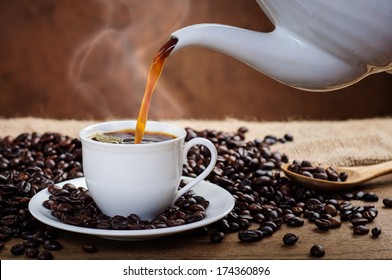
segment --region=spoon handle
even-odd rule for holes
[[[388,161],[377,164],[365,166],[357,167],[355,167],[356,171],[360,172],[364,177],[373,178],[374,178],[390,173],[392,173],[392,161]]]

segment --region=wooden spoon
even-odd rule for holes
[[[287,169],[290,164],[285,164],[281,166],[281,170],[286,174],[286,176],[305,187],[319,190],[328,191],[342,190],[352,188],[362,184],[368,181],[381,176],[392,172],[392,161],[389,161],[378,164],[365,166],[347,167],[333,167],[338,173],[344,172],[348,175],[347,180],[343,182],[331,181],[318,179],[305,176],[298,174]]]

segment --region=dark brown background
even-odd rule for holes
[[[254,0],[164,0],[122,0],[105,1],[101,0],[40,0],[32,1],[24,0],[12,1],[0,0],[0,117],[34,116],[38,117],[91,119],[130,118],[136,117],[143,93],[149,65],[156,52],[167,40],[171,32],[186,25],[205,22],[223,23],[261,31],[269,31],[273,28]],[[341,119],[391,115],[392,111],[392,76],[384,73],[371,76],[349,88],[329,93],[312,93],[295,90],[277,82],[225,55],[204,49],[187,49],[169,58],[154,96],[150,112],[150,118],[211,118],[218,119],[229,117],[257,120],[318,119]]]

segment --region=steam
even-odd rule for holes
[[[143,95],[150,65],[158,49],[168,40],[171,33],[180,27],[189,9],[189,0],[167,0],[163,1],[153,0],[95,0],[102,5],[103,16],[105,20],[103,27],[97,33],[86,39],[84,44],[77,47],[69,67],[69,79],[74,88],[72,93],[79,106],[85,110],[90,110],[89,114],[94,118],[106,119],[115,118],[136,118]],[[181,106],[170,94],[161,79],[158,83],[148,115],[152,118],[173,118],[181,116],[182,112]]]

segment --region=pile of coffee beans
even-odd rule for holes
[[[288,170],[301,175],[308,177],[322,180],[342,182],[346,181],[348,176],[345,172],[339,172],[335,170],[335,168],[330,166],[326,168],[322,167],[321,165],[315,166],[309,161],[305,160],[301,161],[295,160],[288,166]]]
[[[280,166],[289,161],[287,156],[271,149],[272,144],[293,141],[293,136],[287,134],[280,138],[268,134],[263,139],[245,140],[246,128],[242,127],[234,134],[211,130],[196,131],[190,128],[187,129],[187,140],[197,137],[206,137],[215,144],[218,151],[218,161],[212,173],[208,176],[208,180],[224,188],[232,194],[236,201],[234,209],[228,216],[208,227],[204,232],[210,232],[212,241],[216,242],[216,236],[220,236],[220,243],[226,234],[237,231],[239,240],[243,242],[257,242],[273,234],[284,224],[288,227],[302,227],[306,220],[314,225],[317,231],[322,232],[341,227],[342,223],[349,221],[353,223],[359,218],[363,223],[359,228],[352,226],[353,234],[364,234],[370,231],[365,229],[367,224],[373,221],[378,216],[378,211],[374,205],[356,205],[353,201],[357,200],[363,202],[375,202],[379,199],[377,195],[371,192],[360,191],[352,193],[348,192],[338,193],[326,193],[304,188],[286,177],[282,176]],[[308,172],[307,176],[313,176],[320,179],[339,181],[345,181],[348,176],[343,173],[339,174],[334,168],[330,167],[326,169],[315,167],[308,161],[299,161],[295,160],[291,166],[298,172]],[[201,147],[191,153],[183,175],[196,176],[204,170],[209,161],[209,151]],[[325,250],[321,250],[322,246],[313,247],[311,255],[324,256]],[[294,235],[285,236],[284,244],[295,243],[299,237]],[[381,227],[372,230],[373,237],[381,233]],[[391,205],[391,199],[387,198],[383,200],[385,206]]]
[[[53,184],[48,187],[49,198],[43,202],[43,206],[51,211],[51,214],[63,222],[70,225],[98,229],[123,230],[131,230],[154,229],[164,228],[178,226],[192,223],[203,220],[206,216],[206,210],[209,205],[209,201],[191,191],[188,192],[177,201],[174,206],[170,207],[160,215],[151,221],[143,221],[135,214],[131,214],[127,217],[118,215],[111,217],[106,215],[101,212],[93,200],[88,190],[82,187],[78,187],[70,183],[66,183],[63,187],[59,187]]]
[[[14,237],[22,241],[9,249],[13,255],[25,255],[29,258],[44,259],[53,259],[52,251],[59,250],[63,247],[58,240],[58,231],[41,223],[32,217],[28,209],[28,204],[31,198],[39,191],[58,182],[83,176],[81,144],[79,140],[56,133],[45,133],[41,135],[36,133],[24,133],[14,138],[9,136],[0,139],[0,248],[4,247],[4,243]]]
[[[349,192],[328,194],[304,188],[281,174],[280,167],[283,163],[288,163],[288,156],[270,148],[275,144],[293,141],[293,136],[289,134],[279,137],[268,135],[261,139],[245,140],[247,128],[241,126],[235,133],[212,130],[197,131],[187,127],[187,141],[195,137],[205,137],[214,143],[218,152],[217,164],[207,179],[229,191],[235,199],[234,209],[224,218],[206,227],[194,229],[195,236],[209,236],[212,243],[223,242],[227,234],[236,233],[240,242],[257,242],[275,233],[285,225],[284,229],[300,227],[307,221],[313,224],[317,232],[323,232],[340,227],[344,223],[349,223],[354,235],[371,233],[374,239],[381,234],[381,226],[375,225],[370,231],[369,224],[378,216],[378,211],[372,203],[379,200],[378,196],[371,192]],[[149,228],[153,225],[140,222],[136,216],[109,218],[101,215],[98,219],[88,219],[82,222],[72,214],[78,206],[71,200],[91,202],[88,192],[75,186],[67,185],[60,189],[54,185],[59,182],[83,176],[81,145],[80,141],[57,133],[24,133],[14,138],[8,136],[0,139],[0,251],[4,247],[4,243],[14,237],[21,241],[10,249],[11,253],[37,259],[53,259],[55,251],[63,248],[60,237],[61,232],[34,219],[28,211],[28,202],[39,191],[46,188],[52,192],[52,197],[44,204],[61,220],[74,225],[116,229],[129,228]],[[171,218],[167,219],[168,214],[163,215],[162,221],[154,223],[155,228],[190,222],[189,217],[196,213],[194,220],[202,219],[209,202],[191,193],[189,197],[184,197],[170,214]],[[210,157],[209,150],[202,146],[195,146],[189,153],[188,161],[183,170],[183,175],[193,177],[201,173],[209,163]],[[91,244],[83,244],[83,250],[87,253],[93,253],[100,249]],[[284,244],[295,244],[297,240],[301,236],[285,236]],[[392,198],[383,198],[385,208],[392,208]],[[78,209],[85,213],[89,211],[98,211],[92,203],[92,209]],[[325,254],[325,249],[323,253],[310,253],[321,257]],[[362,201],[358,206],[354,201]],[[192,212],[187,211],[192,207]]]

